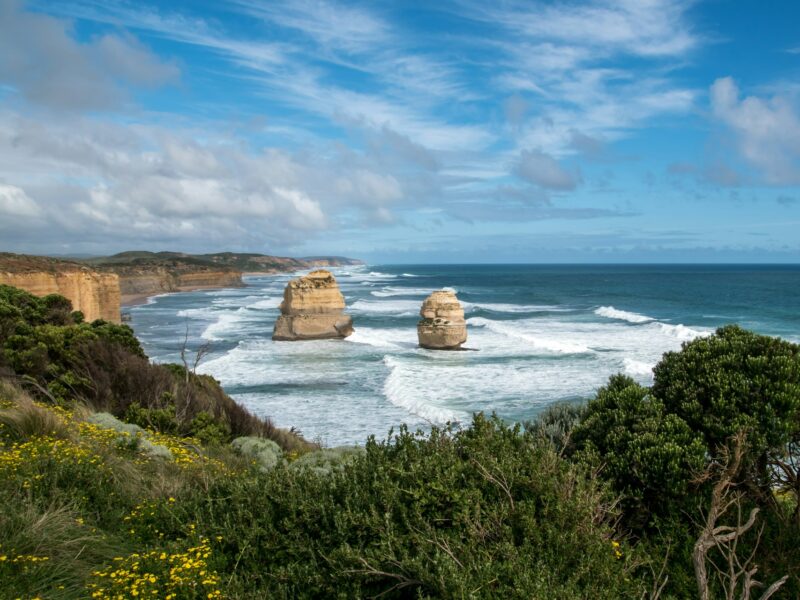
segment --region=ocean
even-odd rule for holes
[[[211,350],[197,369],[217,378],[231,396],[255,414],[270,417],[277,426],[297,428],[305,437],[327,445],[362,444],[372,433],[380,439],[403,422],[413,429],[454,421],[467,424],[475,411],[493,412],[509,422],[528,421],[553,402],[585,400],[614,373],[622,372],[647,385],[652,379],[652,369],[664,352],[680,349],[682,343],[710,333],[721,325],[735,323],[758,332],[800,343],[800,266],[696,265],[375,265],[333,269],[354,320],[355,333],[344,341],[272,342],[271,333],[286,282],[299,274],[245,277],[246,287],[162,295],[151,298],[146,304],[128,308],[133,328],[148,355],[156,362],[180,362],[180,350],[187,332],[190,350],[210,342]],[[421,302],[432,290],[454,288],[466,312],[469,352],[431,351],[417,348],[416,327]]]

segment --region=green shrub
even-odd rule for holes
[[[69,406],[82,401],[94,409],[130,419],[142,426],[153,427],[159,431],[195,437],[205,442],[226,443],[234,436],[254,435],[273,439],[286,450],[304,451],[314,446],[291,432],[275,428],[269,420],[258,418],[233,401],[212,377],[187,373],[184,367],[176,365],[155,365],[150,363],[130,327],[99,320],[84,324],[80,315],[71,312],[69,301],[56,295],[39,298],[16,288],[0,285],[0,370],[32,381],[31,391],[42,399]]]
[[[737,432],[746,430],[753,455],[763,455],[768,449],[783,447],[798,428],[800,408],[800,346],[772,337],[755,334],[734,325],[717,329],[716,334],[685,343],[681,351],[667,353],[654,369],[653,395],[662,401],[667,411],[682,418],[692,430],[703,434],[708,450],[712,454]]]
[[[234,449],[244,456],[254,460],[257,464],[259,469],[265,472],[271,470],[278,464],[282,457],[282,452],[280,447],[273,441],[256,437],[241,437],[233,440],[231,444]]]
[[[109,413],[96,413],[87,418],[87,422],[95,424],[102,428],[113,430],[121,434],[117,439],[117,443],[122,447],[126,447],[132,451],[140,451],[154,458],[161,458],[167,460],[172,460],[172,454],[168,448],[162,445],[156,444],[147,439],[145,432],[142,428],[134,424],[122,422]]]
[[[335,597],[348,598],[616,598],[640,596],[642,581],[634,574],[635,552],[623,542],[614,540],[603,493],[576,468],[569,466],[537,437],[478,416],[470,429],[457,432],[435,429],[425,435],[403,431],[382,444],[372,440],[346,465],[323,474],[312,468],[296,468],[294,463],[276,466],[259,478],[222,478],[211,484],[208,500],[197,504],[178,503],[210,539],[221,538],[230,567],[238,566],[231,587],[240,597],[313,598]]]
[[[622,495],[627,524],[637,529],[646,526],[652,514],[664,515],[683,507],[692,483],[706,464],[706,453],[701,434],[692,431],[678,416],[666,413],[663,404],[651,395],[647,389],[626,376],[615,374],[588,404],[580,424],[574,431],[575,459],[586,462],[601,473],[603,478],[611,482],[615,490]]]
[[[560,453],[573,451],[574,445],[572,438],[574,429],[580,423],[585,411],[585,405],[576,403],[560,402],[549,406],[540,413],[534,421],[525,424],[525,428],[547,440],[552,444],[556,451]]]
[[[336,471],[341,471],[348,465],[352,463],[366,452],[363,447],[351,446],[342,446],[340,447],[329,448],[312,451],[302,455],[290,464],[291,469],[296,470],[309,469],[320,475],[326,475]]]

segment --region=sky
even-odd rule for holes
[[[0,0],[0,250],[55,255],[107,254],[130,249],[255,252],[295,256],[346,255],[376,263],[593,262],[800,262],[800,1],[667,0],[356,2],[246,0],[188,1]]]

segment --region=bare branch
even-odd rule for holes
[[[735,479],[739,473],[746,448],[745,434],[741,432],[731,439],[731,447],[723,448],[719,461],[711,464],[701,476],[700,481],[709,481],[715,472],[720,472],[712,491],[711,502],[702,531],[695,544],[692,557],[700,599],[710,600],[710,590],[707,564],[711,564],[722,586],[727,600],[735,600],[738,586],[742,585],[740,600],[750,600],[752,588],[763,585],[754,579],[758,567],[750,567],[755,557],[764,527],[759,528],[754,549],[742,563],[737,551],[740,538],[754,526],[760,510],[756,507],[751,510],[745,523],[742,514],[744,495],[736,490]],[[759,599],[766,600],[776,592],[789,577],[785,576],[769,587]],[[733,507],[736,511],[736,526],[717,524]],[[725,567],[721,568],[708,556],[711,549],[716,549],[725,561]]]

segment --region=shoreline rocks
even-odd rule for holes
[[[464,317],[464,312],[454,292],[446,290],[439,290],[432,293],[424,300],[420,312],[422,319],[418,322],[417,329],[419,346],[427,349],[450,350],[461,350],[461,345],[467,341],[466,323]]]
[[[292,341],[345,338],[353,333],[352,318],[344,313],[345,300],[332,273],[326,270],[316,270],[303,277],[291,280],[284,289],[284,299],[280,306],[281,314],[276,321],[273,332],[272,339],[276,341]]]

